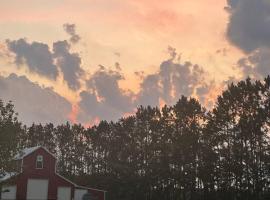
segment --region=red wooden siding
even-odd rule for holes
[[[57,191],[58,187],[71,187],[71,197],[74,197],[75,186],[79,188],[81,187],[63,178],[57,174],[55,169],[56,163],[56,158],[49,153],[41,147],[36,150],[23,158],[22,173],[17,176],[15,180],[17,187],[17,192],[16,197],[20,200],[26,199],[27,191],[27,185],[28,179],[45,179],[49,180],[48,193],[48,199],[53,200],[57,200]],[[104,200],[105,198],[104,191],[101,191],[93,189],[89,189],[87,190],[99,199],[97,200]],[[39,154],[43,156],[43,169],[36,169],[36,158]]]

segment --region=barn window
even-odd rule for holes
[[[36,168],[39,169],[43,169],[43,156],[42,155],[38,155],[36,159]]]

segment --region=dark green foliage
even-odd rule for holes
[[[34,124],[21,130],[16,118],[11,104],[5,106],[1,102],[2,115],[0,139],[0,145],[8,144],[1,149],[1,156],[10,155],[0,162],[2,170],[16,149],[18,144],[21,148],[30,146],[43,145],[58,156],[58,169],[60,173],[78,183],[107,190],[107,200],[114,200],[243,200],[262,200],[270,198],[270,140],[269,136],[270,126],[270,77],[262,81],[252,81],[248,79],[235,84],[231,84],[218,98],[213,110],[209,111],[202,107],[196,99],[183,97],[173,106],[166,106],[161,109],[154,107],[139,107],[134,115],[115,122],[102,121],[97,125],[87,129],[79,124],[72,125],[68,123],[55,127],[51,124],[43,125]],[[18,133],[21,137],[18,141]]]
[[[1,99],[0,101],[0,177],[5,174],[4,173],[4,172],[11,171],[15,170],[12,162],[10,162],[15,154],[18,152],[19,144],[19,138],[22,134],[23,131],[20,124],[17,119],[17,114],[15,113],[13,104],[10,102],[6,104],[5,105]]]

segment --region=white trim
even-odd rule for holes
[[[21,166],[20,173],[23,173],[23,159],[21,159]]]

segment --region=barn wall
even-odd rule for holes
[[[48,199],[57,199],[57,188],[62,186],[63,187],[71,187],[71,196],[74,196],[74,185],[71,183],[58,176],[57,174],[50,175],[49,177],[44,175],[33,175],[27,174],[29,175],[23,174],[21,174],[19,178],[18,176],[17,183],[17,199],[26,199],[27,189],[27,183],[28,179],[49,179],[48,194]]]
[[[28,179],[49,179],[48,196],[49,199],[56,199],[57,197],[57,190],[58,186],[72,187],[71,188],[71,194],[73,197],[74,193],[74,188],[73,184],[67,181],[56,174],[55,173],[55,166],[56,160],[53,156],[43,149],[39,147],[39,149],[25,157],[24,156],[23,163],[23,173],[18,176],[17,179],[17,186],[19,186],[17,190],[17,199],[26,199],[27,189],[27,183]],[[36,159],[37,155],[42,155],[43,157],[43,169],[36,169]]]
[[[27,185],[28,179],[49,179],[48,194],[48,199],[53,200],[57,200],[57,191],[58,187],[71,187],[71,197],[74,197],[75,185],[71,182],[65,179],[59,175],[55,173],[55,169],[56,159],[52,155],[42,148],[39,148],[34,152],[24,157],[23,162],[23,172],[17,176],[13,181],[17,185],[17,189],[16,198],[19,199],[26,199],[27,193]],[[104,192],[92,189],[87,190],[95,196],[96,196],[98,200],[105,200]],[[37,155],[43,155],[43,159],[44,161],[43,165],[43,169],[36,169],[36,159]]]
[[[47,175],[47,176],[54,173],[55,171],[55,167],[56,159],[50,154],[42,148],[40,148],[23,158],[23,172],[27,174],[43,175]],[[36,159],[37,155],[42,155],[44,160],[44,164],[43,169],[36,169]]]

